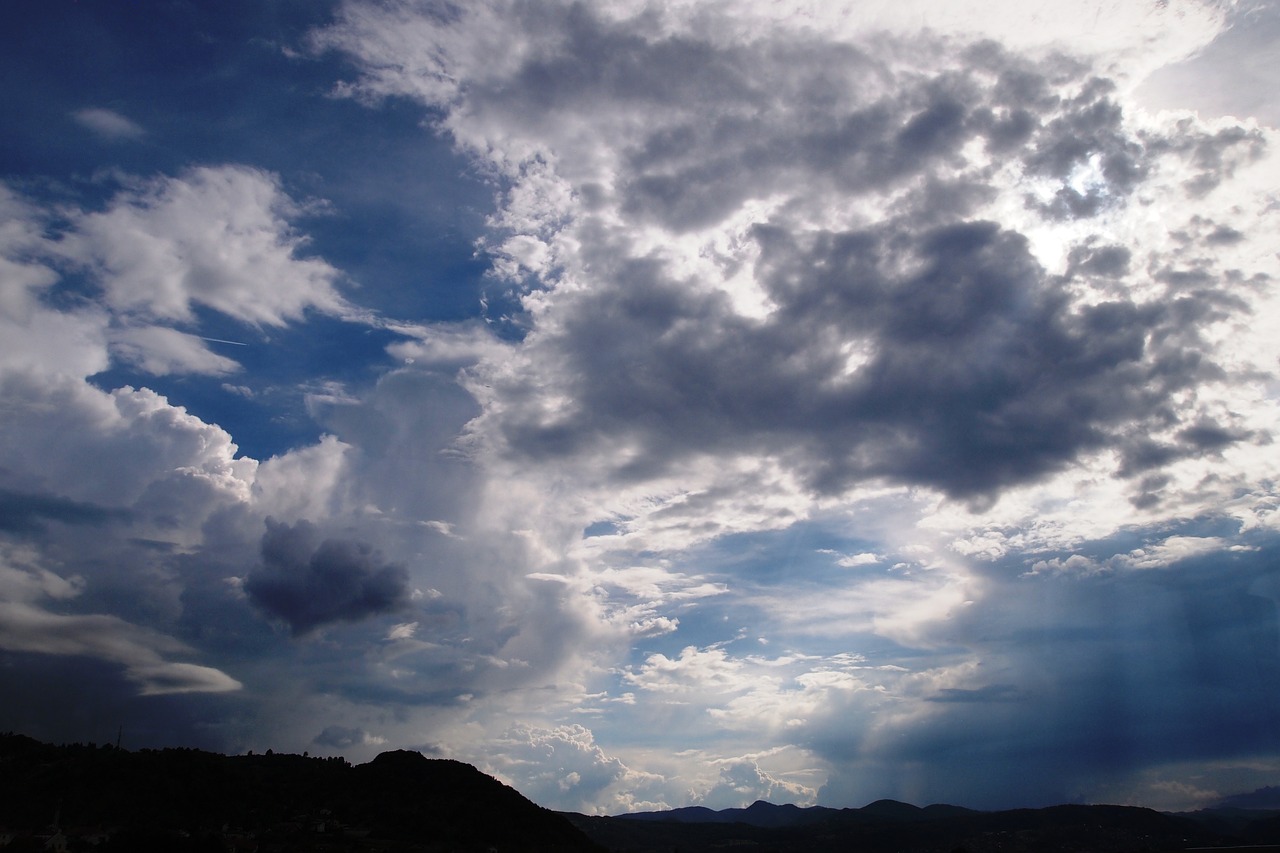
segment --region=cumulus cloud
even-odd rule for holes
[[[206,306],[248,324],[275,326],[300,318],[307,309],[341,315],[350,309],[336,289],[337,270],[322,259],[300,256],[305,242],[289,225],[305,208],[285,194],[276,175],[243,166],[197,167],[181,176],[142,181],[118,194],[105,210],[81,215],[61,245],[65,256],[88,269],[102,284],[106,303],[115,311],[170,322],[192,321],[195,306]]]
[[[712,809],[741,808],[759,800],[776,803],[785,802],[805,806],[813,804],[817,792],[803,785],[776,778],[762,770],[755,760],[737,759],[725,763],[719,769],[720,778],[715,785],[700,796],[699,804]]]
[[[369,323],[373,315],[358,313],[338,292],[339,271],[322,259],[304,256],[306,240],[291,224],[310,209],[287,195],[274,174],[242,166],[196,167],[177,177],[129,178],[104,210],[50,209],[0,186],[0,272],[4,272],[0,320],[7,332],[0,353],[3,365],[65,371],[81,378],[102,371],[112,362],[159,376],[183,373],[224,375],[241,369],[235,360],[209,349],[207,339],[172,325],[195,326],[198,309],[212,309],[244,323],[277,327],[300,320],[308,310]],[[57,285],[76,293],[78,298],[56,308],[47,299]]]
[[[592,731],[578,724],[548,728],[518,724],[511,727],[491,744],[494,753],[483,762],[500,775],[511,780],[522,792],[539,802],[564,810],[612,814],[644,807],[646,794],[658,793],[664,780],[653,774],[630,770],[619,758],[607,754],[595,741]]]
[[[285,622],[296,637],[327,624],[340,621],[357,621],[399,608],[408,596],[407,572],[402,566],[385,562],[380,554],[368,544],[332,538],[320,539],[320,533],[313,524],[304,520],[292,525],[268,519],[261,547],[262,565],[248,575],[243,586],[251,599],[268,614]]]
[[[234,457],[236,448],[227,431],[199,420],[149,389],[121,388],[107,394],[78,380],[14,372],[0,375],[0,393],[7,402],[7,425],[0,449],[9,487],[36,493],[45,492],[110,508],[133,507],[147,496],[161,497],[164,492],[176,502],[181,492],[206,491],[230,501],[245,498],[256,466],[255,460]]]

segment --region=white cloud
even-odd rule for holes
[[[1121,566],[1137,569],[1163,568],[1182,560],[1226,550],[1229,546],[1227,542],[1218,537],[1204,537],[1172,536],[1145,548],[1135,549],[1127,554],[1117,556],[1114,562]]]
[[[145,135],[145,130],[138,124],[117,112],[103,108],[86,108],[73,113],[75,120],[103,138],[113,141],[122,140],[139,140]]]
[[[66,578],[38,565],[38,555],[27,549],[5,549],[0,564],[0,594],[5,600],[29,604],[45,598],[57,601],[74,598],[82,592],[85,578],[78,576]]]
[[[762,770],[756,760],[736,759],[723,762],[719,768],[720,777],[717,783],[699,796],[699,805],[712,809],[741,808],[760,800],[775,803],[792,803],[802,806],[813,805],[817,792],[813,789],[800,784],[777,778]]]
[[[197,167],[182,176],[145,181],[118,194],[105,211],[82,214],[61,247],[67,257],[86,266],[103,284],[106,303],[115,311],[163,321],[188,322],[194,318],[193,305],[206,306],[241,321],[257,325],[279,326],[302,317],[307,309],[344,316],[352,310],[334,286],[339,272],[324,260],[299,255],[306,242],[290,225],[305,209],[283,192],[276,175],[241,166]]]
[[[627,672],[624,676],[625,682],[644,690],[668,694],[679,694],[693,691],[714,693],[743,689],[748,686],[739,679],[742,662],[731,659],[725,649],[717,648],[702,650],[689,645],[674,659],[660,653],[650,655],[638,669]]]
[[[848,568],[855,568],[860,566],[873,565],[879,563],[881,558],[876,554],[868,552],[864,552],[856,554],[842,556],[836,561],[838,566]]]
[[[49,491],[79,500],[93,501],[104,506],[129,507],[149,493],[172,489],[172,499],[185,489],[207,490],[225,500],[239,501],[247,497],[257,463],[250,459],[237,459],[230,435],[216,426],[206,424],[149,389],[122,388],[107,394],[79,381],[12,373],[0,377],[0,390],[6,402],[6,428],[0,442],[0,463],[5,466],[10,487]]]
[[[161,326],[144,326],[113,330],[109,333],[110,345],[114,356],[121,361],[153,375],[161,376],[173,373],[187,373],[224,375],[241,369],[237,361],[211,351],[206,341],[200,337]]]
[[[50,218],[47,212],[0,183],[0,332],[0,368],[37,369],[86,376],[105,369],[108,363],[105,335],[108,318],[104,312],[87,306],[67,311],[54,310],[42,302],[42,298],[61,278],[50,260],[57,256],[57,248],[45,232]]]
[[[610,814],[628,810],[637,791],[658,781],[654,775],[633,772],[618,758],[608,755],[595,741],[592,731],[578,724],[544,728],[518,724],[511,727],[499,738],[487,744],[488,756],[477,763],[507,780],[536,801],[558,809]]]

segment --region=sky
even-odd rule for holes
[[[881,798],[993,808],[1101,801],[1186,810],[1280,781],[1280,259],[1280,5],[1249,0],[852,0],[468,0],[49,0],[0,3],[0,729],[50,740],[340,755],[356,763],[396,747],[472,762],[546,807],[592,813],[768,801],[853,808]]]

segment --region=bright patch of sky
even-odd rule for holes
[[[108,741],[123,724],[127,745],[307,751],[364,760],[393,747],[470,760],[548,807],[593,812],[770,801],[856,806],[881,797],[992,808],[1103,800],[1185,809],[1280,780],[1280,494],[1277,257],[1277,10],[1270,4],[1182,0],[1165,3],[629,2],[369,0],[12,4],[1,10],[0,307],[0,727],[58,741]]]

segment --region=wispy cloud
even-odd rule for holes
[[[112,141],[136,141],[145,136],[144,128],[121,114],[105,108],[86,108],[73,113],[74,120],[105,139]]]

